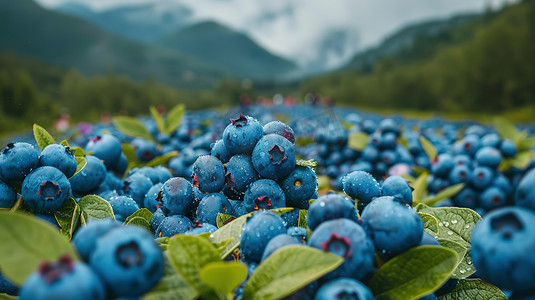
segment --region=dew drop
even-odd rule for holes
[[[452,220],[451,223],[453,224],[455,224],[459,221],[455,220]]]
[[[439,226],[441,226],[442,228],[443,224],[442,221],[441,223],[440,221]]]
[[[453,232],[452,231],[448,231],[447,234],[451,236],[452,234],[453,236]]]
[[[444,226],[447,227],[449,226],[449,222],[444,222]]]

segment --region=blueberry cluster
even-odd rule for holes
[[[103,220],[93,220],[77,232],[72,242],[83,261],[76,261],[67,253],[54,262],[42,262],[38,270],[29,276],[20,290],[19,294],[20,300],[33,299],[81,299],[132,298],[139,297],[148,291],[162,278],[164,270],[164,257],[159,245],[146,230],[135,226],[124,226],[119,222],[109,219]]]

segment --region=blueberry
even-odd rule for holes
[[[192,204],[194,200],[194,194],[192,186],[188,181],[183,178],[179,177],[174,177],[165,182],[162,187],[161,193],[158,197],[158,201],[162,203],[162,207],[164,212],[168,215],[186,215],[189,211]]]
[[[122,179],[116,175],[113,171],[107,171],[106,174],[105,180],[100,184],[97,190],[93,191],[93,193],[97,194],[108,191],[113,190],[117,190],[121,191],[124,187],[124,183]]]
[[[95,156],[88,155],[84,158],[86,158],[87,163],[83,170],[75,175],[71,178],[69,180],[71,184],[73,192],[81,194],[86,194],[98,188],[104,181],[106,177],[106,168],[103,162]]]
[[[514,142],[508,139],[506,139],[502,141],[502,142],[500,150],[504,157],[509,158],[516,156],[517,152],[517,148]]]
[[[225,183],[225,168],[222,162],[214,156],[208,155],[199,156],[193,165],[193,175],[194,177],[193,184],[198,187],[201,191],[210,193],[219,192],[222,190]]]
[[[282,178],[283,178],[291,173],[295,167],[296,161],[296,155],[294,145],[283,137],[276,134],[268,134],[260,139],[254,148],[252,155],[253,166],[262,177],[276,180]]]
[[[187,232],[184,233],[187,235],[198,235],[204,233],[211,233],[216,232],[218,228],[215,226],[209,223],[202,223],[198,221],[194,223],[189,227]]]
[[[14,188],[9,184],[0,179],[0,208],[11,208],[16,202],[17,198],[17,194]]]
[[[467,134],[463,139],[462,144],[462,148],[464,152],[472,157],[474,157],[475,154],[479,149],[481,145],[480,143],[480,139],[477,135],[471,134]]]
[[[319,288],[314,297],[314,300],[349,299],[370,300],[375,299],[373,295],[369,289],[365,285],[360,282],[350,278],[339,278],[332,280],[325,283]]]
[[[115,136],[108,134],[103,134],[90,139],[84,150],[87,152],[93,152],[92,155],[102,160],[108,169],[114,169],[120,159],[121,153],[121,144],[119,140]]]
[[[9,143],[5,148],[0,151],[0,178],[6,181],[22,181],[27,174],[32,170],[38,166],[39,153],[30,143],[18,142],[16,143]]]
[[[285,207],[286,203],[285,197],[283,192],[279,185],[274,181],[270,179],[261,179],[252,183],[246,191],[244,198],[244,207],[249,213],[255,210],[264,209],[269,209]]]
[[[22,195],[25,204],[29,206],[33,211],[43,213],[52,213],[59,209],[63,204],[71,195],[71,185],[65,175],[59,170],[53,167],[45,166],[33,170],[24,180],[22,186]]]
[[[477,223],[472,233],[472,248],[471,252],[473,265],[477,270],[477,275],[502,289],[518,291],[535,289],[535,282],[531,279],[535,278],[535,256],[526,254],[531,253],[535,246],[535,214],[529,210],[516,207],[509,207],[495,210],[487,214],[481,221]]]
[[[535,211],[535,189],[533,188],[535,185],[535,168],[526,174],[521,180],[517,187],[514,197],[515,201],[515,205]]]
[[[478,166],[473,170],[471,178],[471,185],[477,189],[482,190],[489,186],[491,186],[490,185],[494,179],[494,171],[491,169],[487,167],[482,166]]]
[[[412,205],[412,188],[408,184],[407,180],[399,176],[391,176],[386,179],[383,183],[381,188],[383,196],[393,196],[396,200],[401,202],[410,206]]]
[[[139,206],[131,197],[124,195],[119,195],[121,196],[110,197],[109,202],[113,209],[115,216],[116,220],[121,221],[121,222],[138,210],[139,210]]]
[[[190,219],[182,215],[171,215],[173,216],[166,217],[161,221],[155,232],[155,238],[160,237],[171,237],[177,234],[182,234],[187,232],[189,227],[193,225]]]
[[[375,199],[364,209],[361,217],[363,226],[372,239],[376,249],[379,253],[388,257],[400,254],[418,245],[422,239],[423,231],[423,223],[417,212],[410,207],[397,201],[392,197],[384,196]]]
[[[301,211],[298,209],[293,209],[289,211],[282,214],[281,217],[283,218],[285,225],[287,228],[291,227],[298,226],[299,212]]]
[[[270,211],[259,211],[252,216],[243,227],[242,234],[240,240],[241,243],[240,248],[241,253],[248,259],[252,261],[259,262],[268,243],[272,238],[280,234],[286,233],[286,228],[284,225],[283,219],[278,215]]]
[[[106,290],[103,283],[94,271],[89,266],[82,262],[75,262],[69,254],[65,254],[59,258],[57,262],[44,262],[39,265],[39,269],[28,277],[20,290],[20,295],[19,299],[23,300],[30,299],[106,299]]]
[[[445,154],[439,154],[436,159],[436,162],[432,163],[431,170],[434,175],[441,178],[447,178],[450,172],[454,167],[453,157],[449,154],[443,153]]]
[[[219,193],[212,193],[204,196],[199,204],[197,211],[197,220],[203,223],[209,223],[216,226],[217,214],[222,213],[233,215],[234,213],[231,205],[227,198],[223,194]]]
[[[310,205],[307,216],[307,225],[312,230],[314,230],[323,222],[334,219],[345,218],[352,220],[356,220],[356,212],[353,201],[349,200],[349,199],[338,194],[332,193],[333,194],[322,195]]]
[[[154,233],[155,232],[160,224],[166,217],[161,208],[157,208],[155,212],[153,214],[150,221],[151,229]]]
[[[77,168],[77,163],[75,158],[74,153],[70,148],[60,144],[50,144],[44,148],[39,157],[39,166],[51,166],[56,168],[63,172],[68,178],[74,175]]]
[[[98,239],[105,235],[113,229],[120,227],[123,224],[110,218],[101,220],[97,219],[87,222],[87,226],[80,227],[76,232],[72,240],[72,242],[77,251],[80,256],[84,261],[88,262],[91,254],[96,248],[96,244]]]
[[[372,175],[366,172],[362,171],[354,171],[354,172],[347,174],[342,181],[343,183],[343,189],[346,194],[352,198],[361,202],[367,203],[371,202],[374,197],[379,197],[381,193],[381,189],[379,185]]]
[[[373,264],[375,257],[375,249],[372,241],[361,226],[350,220],[344,218],[325,221],[312,232],[308,242],[309,246],[325,251],[333,253],[344,258],[344,262],[335,270],[325,275],[324,279],[333,279],[339,277],[350,277],[359,280],[363,279],[367,274],[373,270]]]
[[[60,229],[61,228],[58,223],[53,213],[35,213],[34,211],[34,216],[42,220],[47,222],[52,225],[58,229]]]
[[[472,171],[467,165],[463,164],[459,165],[457,165],[453,168],[449,174],[448,178],[451,183],[453,184],[464,183],[468,183],[472,181]]]
[[[128,161],[124,153],[121,153],[119,160],[118,159],[116,166],[115,164],[114,171],[117,172],[122,178],[122,176],[126,171],[128,167]]]
[[[240,114],[239,119],[231,119],[231,123],[225,129],[223,133],[223,140],[226,147],[234,154],[248,154],[252,152],[257,142],[261,139],[264,134],[262,125],[254,118]]]
[[[277,134],[282,136],[292,143],[293,145],[295,142],[295,138],[293,129],[288,125],[280,121],[272,121],[263,126],[264,134]]]
[[[158,195],[161,190],[163,183],[159,182],[155,184],[147,191],[143,203],[144,203],[144,207],[148,209],[152,212],[155,212],[159,203],[156,199],[157,199]]]
[[[155,145],[151,142],[141,138],[137,138],[133,140],[132,140],[131,144],[136,152],[136,156],[143,162],[147,162],[155,158],[158,154],[158,152]]]
[[[505,206],[507,200],[505,194],[501,188],[494,186],[490,186],[481,193],[479,197],[479,203],[481,207],[487,210],[491,210],[497,208]]]
[[[160,182],[160,177],[158,172],[155,168],[149,167],[142,167],[140,168],[134,168],[130,170],[127,176],[128,177],[134,174],[140,174],[145,176],[149,178],[153,184]],[[166,179],[167,181],[170,177]]]
[[[500,164],[502,160],[502,156],[500,152],[496,148],[492,147],[483,147],[478,150],[475,156],[475,159],[478,165],[488,167],[492,169],[497,169]]]
[[[213,146],[210,153],[213,157],[214,156],[220,160],[224,163],[227,163],[231,157],[232,156],[232,152],[227,148],[222,139],[221,140],[217,140]]]
[[[285,246],[292,245],[301,245],[301,243],[296,239],[292,236],[289,235],[285,233],[276,236],[271,239],[268,243],[265,248],[262,256],[261,261],[263,261],[277,250]]]
[[[308,238],[307,233],[307,229],[303,227],[299,227],[293,226],[295,227],[289,227],[287,231],[287,234],[293,237],[297,240],[302,243],[306,243]]]
[[[430,245],[431,246],[441,246],[437,239],[430,234],[426,232],[424,232],[422,236],[422,238],[418,246]]]
[[[305,209],[308,209],[309,201],[314,193],[315,193],[318,187],[316,174],[311,167],[296,166],[294,170],[281,182],[281,187],[284,192],[287,206]]]
[[[227,186],[238,193],[244,193],[249,185],[260,178],[258,174],[253,165],[252,161],[251,156],[245,155],[233,155],[229,160],[226,166],[227,173],[225,174]]]
[[[137,203],[139,207],[143,207],[144,205],[145,196],[149,190],[153,185],[153,184],[150,178],[140,173],[137,172],[132,175],[128,176],[124,181],[123,191],[127,194],[131,196],[133,200]]]
[[[105,283],[111,293],[115,297],[139,297],[150,290],[162,278],[164,271],[164,257],[159,245],[153,239],[147,230],[136,226],[127,226],[113,230],[98,240],[96,248],[90,257],[90,265]]]
[[[481,139],[481,145],[484,147],[490,147],[499,148],[501,144],[501,139],[499,135],[495,133],[491,133],[484,135]]]

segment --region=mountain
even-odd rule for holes
[[[0,50],[17,53],[28,56],[34,57],[69,68],[76,68],[86,74],[111,73],[126,75],[136,80],[141,80],[151,76],[170,85],[193,88],[205,88],[213,86],[218,79],[225,75],[224,71],[197,60],[193,57],[163,48],[146,45],[111,34],[86,21],[61,13],[44,9],[30,0],[0,1]]]
[[[249,76],[253,78],[265,78],[265,75],[279,78],[295,69],[295,65],[290,62],[272,54],[261,47],[244,34],[233,30],[216,22],[210,21],[204,21],[179,30],[171,34],[164,37],[158,41],[159,45],[193,56],[202,61],[218,67],[235,76]]]
[[[407,26],[392,34],[387,37],[377,46],[356,54],[346,65],[342,67],[342,70],[346,70],[369,71],[375,62],[385,58],[397,55],[403,52],[411,52],[407,49],[413,50],[415,43],[420,40],[427,38],[433,38],[447,33],[447,29],[456,28],[462,25],[467,24],[477,19],[480,14],[463,14],[442,20],[432,20]],[[438,44],[435,42],[426,42],[421,45],[425,47],[429,44]],[[443,36],[438,38],[444,38]]]
[[[174,2],[164,1],[159,1],[154,3],[136,4],[122,6],[102,11],[95,11],[82,4],[73,2],[66,2],[55,8],[58,11],[73,15],[91,22],[106,30],[127,38],[143,42],[152,42],[174,31],[191,23],[191,19],[193,12],[187,7]]]
[[[408,42],[401,48],[402,42],[398,42],[399,47],[388,56],[385,46],[382,56],[378,55],[369,60],[369,66],[355,63],[344,70],[307,79],[299,87],[301,94],[312,92],[327,96],[344,105],[358,105],[362,107],[398,110],[409,109],[449,112],[459,115],[468,112],[475,112],[489,114],[502,114],[506,112],[525,120],[535,118],[535,57],[533,53],[535,46],[535,0],[525,0],[496,11],[490,11],[474,17],[471,21],[463,21],[457,26],[447,26],[433,34],[404,40]]]

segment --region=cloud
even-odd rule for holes
[[[216,20],[238,30],[246,33],[257,42],[270,51],[304,65],[317,63],[318,59],[324,59],[330,67],[334,67],[348,60],[354,52],[377,44],[387,35],[404,25],[430,19],[447,17],[460,12],[480,11],[488,4],[496,6],[508,0],[403,0],[286,0],[271,1],[251,0],[167,0],[184,4],[192,9],[197,20]],[[151,0],[76,0],[97,9],[104,9],[114,6],[130,4],[152,2]],[[51,7],[70,0],[37,0]],[[333,49],[320,49],[319,44],[328,48],[331,43]],[[333,38],[334,33],[341,37]],[[326,52],[325,57],[322,57],[322,51]],[[339,51],[342,44],[344,51]]]

